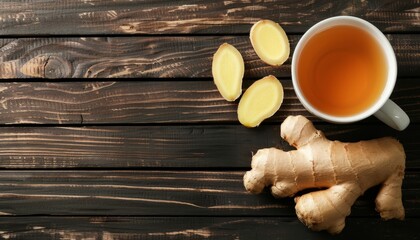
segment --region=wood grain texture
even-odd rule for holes
[[[106,215],[149,216],[269,216],[296,217],[293,198],[276,199],[267,191],[259,195],[254,195],[247,193],[243,185],[243,179],[244,171],[229,172],[177,171],[0,171],[0,211],[3,216],[14,215]],[[403,184],[403,202],[407,218],[420,216],[420,208],[418,196],[420,192],[420,176],[418,172],[407,172]],[[376,187],[369,190],[357,200],[352,209],[351,217],[369,217],[380,219],[379,215],[375,210],[375,198],[380,188]]]
[[[123,240],[128,239],[218,239],[239,239],[243,240],[268,239],[362,239],[382,239],[386,240],[403,239],[419,239],[416,229],[420,222],[417,218],[409,218],[403,221],[382,221],[378,219],[372,219],[349,217],[346,221],[346,227],[340,235],[332,236],[324,232],[313,232],[309,230],[295,218],[287,217],[160,217],[115,217],[96,216],[92,217],[4,217],[0,218],[1,230],[0,237],[7,239],[115,239]]]
[[[6,79],[11,78],[50,78],[54,79],[71,78],[211,78],[211,64],[213,55],[222,43],[227,42],[236,46],[243,56],[245,63],[245,78],[260,78],[270,74],[280,77],[290,77],[290,58],[282,67],[272,67],[262,62],[255,53],[247,36],[191,36],[189,37],[83,37],[75,38],[31,38],[3,39],[0,48],[0,78]],[[393,34],[387,35],[397,55],[399,77],[420,76],[418,65],[420,61],[420,34]],[[290,39],[292,55],[294,48],[301,35],[290,35]]]
[[[251,154],[261,148],[270,147],[276,147],[286,150],[291,150],[290,146],[279,137],[280,129],[279,125],[263,125],[256,129],[248,129],[239,125],[193,125],[189,126],[114,126],[92,127],[2,127],[0,133],[0,168],[99,168],[132,168],[136,167],[159,168],[221,168],[225,169],[242,168],[250,168]],[[374,125],[329,125],[318,124],[315,126],[324,131],[327,137],[333,140],[350,141],[364,140],[386,136],[392,136],[398,139],[405,146],[407,157],[407,169],[420,169],[420,125],[414,123],[401,133],[382,124]]]
[[[74,124],[78,125],[95,124],[130,124],[137,123],[141,124],[186,123],[210,123],[214,124],[227,123],[239,123],[237,119],[237,108],[238,102],[228,102],[223,99],[212,81],[199,80],[193,81],[166,81],[150,80],[152,81],[82,82],[62,82],[58,83],[48,82],[36,82],[0,83],[0,125],[5,124]],[[420,97],[419,92],[420,86],[417,79],[398,79],[397,83],[391,98],[409,114],[412,123],[420,123]],[[280,110],[272,117],[266,120],[265,123],[280,123],[289,115],[303,115],[316,122],[322,121],[305,110],[297,98],[293,89],[291,80],[281,79],[284,90],[284,100]],[[381,124],[375,118],[370,118],[362,123],[374,123]],[[245,80],[244,89],[251,85],[255,80]]]
[[[420,239],[417,229],[420,224],[420,118],[419,103],[420,49],[419,0],[367,0],[239,1],[98,0],[34,1],[0,0],[0,80],[0,157],[0,238],[6,239],[317,239]],[[407,155],[407,167],[403,187],[403,200],[407,217],[405,221],[382,221],[376,212],[374,203],[379,186],[372,188],[356,201],[342,234],[332,237],[324,232],[318,233],[309,230],[296,218],[293,199],[275,199],[266,191],[259,195],[248,194],[243,187],[243,173],[250,168],[251,155],[261,148],[273,146],[287,150],[292,148],[279,138],[280,122],[288,115],[302,114],[309,117],[331,140],[354,141],[392,135],[404,145]],[[268,67],[255,54],[247,37],[252,24],[264,17],[280,22],[289,35],[292,52],[304,31],[320,20],[337,15],[351,15],[365,18],[386,33],[397,55],[399,78],[392,99],[407,111],[413,123],[403,132],[394,131],[372,117],[356,124],[336,125],[324,123],[306,112],[295,96],[290,79],[290,59],[280,68]],[[218,46],[226,41],[239,49],[246,61],[245,88],[258,78],[271,74],[281,77],[285,90],[285,101],[280,111],[257,129],[248,129],[238,124],[236,117],[237,103],[228,103],[221,98],[211,79],[211,59]],[[112,78],[120,80],[96,82],[75,79]],[[43,82],[37,78],[60,79],[56,81]]]
[[[370,21],[384,31],[419,31],[418,18],[418,1],[414,0],[395,1],[389,0],[354,1],[350,0],[340,1],[329,0],[315,1],[306,0],[302,1],[287,0],[283,1],[203,1],[175,1],[161,0],[152,2],[141,0],[90,0],[86,1],[70,0],[64,2],[47,0],[29,1],[6,0],[0,2],[0,33],[4,35],[71,34],[181,34],[195,33],[216,34],[248,33],[251,25],[261,19],[267,18],[280,22],[288,32],[303,32],[315,23],[328,17],[339,15],[351,15],[360,17]]]

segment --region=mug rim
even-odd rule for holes
[[[390,43],[383,33],[375,26],[366,20],[352,16],[337,16],[325,19],[317,23],[308,29],[303,35],[298,42],[293,53],[291,69],[292,77],[292,81],[296,95],[307,111],[327,121],[338,123],[348,123],[358,121],[366,118],[372,115],[380,109],[390,97],[394,88],[397,77],[397,65],[395,53]],[[377,100],[369,107],[363,111],[353,115],[347,116],[337,116],[325,113],[312,106],[303,94],[300,88],[297,75],[297,67],[298,59],[303,47],[308,41],[313,36],[323,29],[327,29],[334,26],[344,26],[346,25],[355,26],[365,31],[372,36],[384,52],[387,64],[387,76],[385,86]]]

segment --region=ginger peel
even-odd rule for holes
[[[242,91],[242,84],[244,73],[244,62],[242,57],[239,51],[233,46],[227,43],[225,43],[220,46],[216,52],[213,57],[212,66],[212,73],[215,84],[222,97],[228,101],[234,101],[241,95]]]
[[[245,174],[244,179],[245,188],[251,193],[259,193],[267,186],[271,186],[271,192],[274,197],[292,197],[301,190],[315,188],[322,189],[295,197],[295,208],[298,219],[314,231],[326,230],[332,234],[340,233],[345,225],[345,218],[350,214],[351,208],[357,198],[363,194],[370,187],[380,184],[383,184],[375,200],[377,210],[383,219],[403,219],[405,214],[402,202],[401,186],[404,177],[405,161],[405,155],[403,147],[397,140],[388,137],[353,143],[347,143],[328,140],[321,131],[317,130],[309,120],[302,116],[288,116],[281,126],[281,137],[297,149],[288,152],[273,148],[260,149],[252,158],[252,169]]]
[[[238,106],[238,118],[241,124],[247,127],[255,127],[259,125],[262,121],[274,115],[279,109],[283,101],[283,88],[280,82],[275,76],[269,75],[255,82],[246,90],[241,99]]]
[[[251,43],[255,51],[261,60],[270,65],[275,66],[279,66],[283,64],[288,58],[290,53],[290,46],[288,38],[284,30],[279,24],[274,22],[270,20],[260,20],[251,27],[250,33],[250,37]]]

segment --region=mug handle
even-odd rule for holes
[[[401,131],[405,129],[409,124],[410,120],[407,114],[396,104],[392,100],[388,99],[385,103],[374,115],[376,117],[383,122],[389,126],[397,130]]]

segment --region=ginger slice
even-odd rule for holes
[[[212,73],[215,84],[222,97],[228,101],[234,101],[241,95],[242,91],[242,81],[244,74],[244,62],[242,57],[239,51],[233,46],[227,43],[223,43],[219,48],[213,57],[212,68]]]
[[[262,121],[274,115],[279,109],[283,101],[283,88],[280,82],[276,77],[270,75],[255,82],[246,90],[239,103],[238,110],[238,118],[241,124],[247,127],[255,127],[259,125]]]
[[[270,20],[260,20],[259,22],[255,23],[251,29],[250,33],[250,37],[251,43],[255,51],[261,60],[270,65],[275,66],[279,66],[283,64],[288,58],[290,53],[290,46],[288,38],[285,32],[280,25]]]

